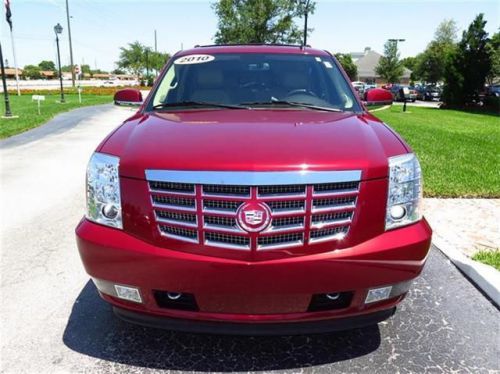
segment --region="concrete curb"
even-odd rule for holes
[[[433,245],[435,246],[458,268],[480,289],[487,295],[488,295],[498,308],[500,306],[500,272],[491,266],[480,263],[472,260],[439,238],[437,237],[433,237]]]

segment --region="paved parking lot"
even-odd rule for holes
[[[63,114],[49,124],[32,132],[0,142],[1,178],[0,192],[2,237],[1,242],[1,371],[6,373],[85,372],[117,372],[140,373],[171,371],[267,371],[272,370],[316,372],[381,373],[411,372],[420,373],[456,372],[475,373],[499,372],[500,368],[500,315],[497,309],[457,271],[436,248],[432,250],[426,268],[395,316],[378,326],[332,334],[289,337],[231,337],[177,333],[129,325],[116,319],[108,305],[101,301],[83,269],[75,246],[73,229],[82,215],[84,203],[84,173],[86,163],[93,149],[108,132],[131,113],[125,109],[101,106]]]

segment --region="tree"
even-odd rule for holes
[[[435,32],[434,36],[434,40],[439,44],[454,44],[456,41],[458,28],[457,28],[455,20],[451,19],[444,19],[438,26]]]
[[[23,75],[25,78],[32,79],[39,79],[42,77],[41,72],[41,70],[39,66],[31,65],[26,65],[23,70]]]
[[[490,85],[493,83],[496,78],[500,77],[500,31],[497,31],[491,38],[489,45],[491,60],[492,65],[490,74],[488,75],[487,80]]]
[[[111,74],[120,75],[126,74],[126,71],[122,69],[118,68],[117,68],[113,70],[112,69]]]
[[[119,60],[117,63],[118,67],[128,70],[132,74],[139,78],[141,73],[145,67],[145,46],[138,42],[128,43],[128,47],[120,47],[121,52],[120,53]]]
[[[415,75],[424,82],[432,84],[442,81],[446,68],[446,62],[448,58],[452,53],[455,47],[453,44],[443,44],[433,40],[428,46],[424,52],[420,54],[415,67]]]
[[[150,68],[158,72],[160,70],[161,70],[170,57],[171,56],[167,53],[157,52],[153,51],[149,56],[149,64]]]
[[[315,7],[315,1],[308,2],[301,0],[220,0],[212,5],[218,19],[218,30],[215,35],[215,43],[220,44],[243,43],[279,43],[300,44],[303,39],[303,32],[302,27],[297,25],[293,20],[304,16],[307,4],[308,14],[313,14]]]
[[[53,61],[44,60],[39,63],[38,66],[42,71],[50,71],[57,72],[55,64]]]
[[[467,30],[463,32],[462,38],[454,52],[450,57],[445,74],[445,86],[443,94],[443,98],[447,105],[461,107],[477,99],[479,92],[483,89],[487,77],[491,74],[492,66],[492,61],[491,50],[489,47],[490,40],[485,30],[486,20],[481,12],[469,26]]]
[[[389,83],[397,83],[401,78],[404,72],[404,68],[402,63],[399,58],[400,55],[397,46],[397,42],[388,40],[384,46],[384,56],[381,57],[374,71],[382,78]]]
[[[357,67],[353,61],[351,55],[347,54],[338,53],[334,55],[342,66],[346,73],[349,77],[351,81],[355,81],[357,78]]]
[[[457,29],[455,21],[452,19],[444,20],[440,23],[435,32],[435,39],[429,43],[426,49],[423,53],[419,54],[414,67],[415,77],[427,83],[434,84],[443,80],[446,68],[446,62],[456,47],[455,42]]]

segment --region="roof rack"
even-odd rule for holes
[[[201,48],[214,47],[235,46],[274,46],[291,47],[304,48],[304,45],[300,44],[292,44],[272,43],[225,43],[221,44],[201,45],[195,45],[194,48]],[[305,46],[306,47],[311,48],[310,44]]]

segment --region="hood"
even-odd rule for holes
[[[260,171],[323,170],[361,170],[363,180],[386,177],[388,169],[387,158],[393,155],[405,153],[409,150],[400,139],[388,128],[374,117],[368,114],[339,113],[299,110],[260,110],[201,110],[137,115],[128,120],[104,142],[99,151],[120,157],[120,175],[128,177],[145,179],[144,169],[227,171]]]

